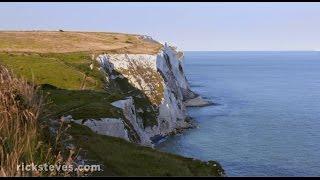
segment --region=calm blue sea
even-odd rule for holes
[[[194,91],[218,104],[219,105],[199,108],[189,108],[189,116],[194,117],[200,128],[188,130],[181,135],[171,137],[157,147],[161,150],[204,160],[216,160],[221,163],[228,176],[320,176],[320,52],[185,52],[185,68],[186,75]]]

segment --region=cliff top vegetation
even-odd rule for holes
[[[79,52],[95,52],[104,51],[116,53],[148,54],[156,54],[162,46],[160,43],[147,39],[140,35],[116,33],[98,32],[86,32],[64,31],[0,31],[0,51],[11,52],[25,52],[48,53],[56,53]]]

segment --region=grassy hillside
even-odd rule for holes
[[[121,109],[113,107],[110,103],[128,96],[134,96],[136,107],[142,109],[146,108],[151,110],[140,114],[144,121],[144,125],[152,125],[156,123],[155,118],[157,112],[152,110],[152,105],[142,93],[130,85],[126,79],[119,79],[114,82],[118,85],[110,89],[105,89],[104,80],[105,76],[98,68],[98,63],[91,57],[103,52],[124,53],[142,53],[153,54],[157,52],[161,46],[159,43],[143,40],[137,35],[111,33],[83,32],[0,32],[0,63],[9,69],[15,74],[39,85],[46,96],[47,102],[45,109],[47,113],[43,118],[59,118],[64,115],[71,115],[76,119],[118,117],[123,117]],[[75,145],[85,151],[89,158],[103,164],[106,170],[98,175],[211,175],[218,175],[222,170],[219,165],[214,162],[208,164],[200,161],[160,152],[154,149],[138,146],[117,138],[99,135],[87,128],[73,123],[69,131],[74,138]],[[94,68],[89,68],[92,63]]]
[[[51,111],[50,117],[58,118],[64,115],[71,115],[75,119],[100,118],[108,117],[113,118],[122,117],[121,110],[111,105],[110,103],[116,100],[123,98],[123,96],[116,94],[112,95],[106,93],[102,91],[84,90],[76,90],[54,89],[44,88],[48,96],[48,101],[51,102],[48,107]]]
[[[22,76],[34,81],[38,84],[50,84],[61,88],[68,89],[81,89],[82,87],[86,89],[100,89],[102,86],[103,77],[101,75],[97,70],[90,70],[90,65],[93,61],[90,59],[89,54],[83,53],[72,53],[60,54],[54,53],[48,54],[7,52],[0,52],[0,62],[2,63],[16,73],[17,75]]]
[[[102,162],[104,166],[104,170],[103,172],[92,174],[95,175],[120,176],[220,176],[223,171],[220,165],[213,161],[208,162],[208,163],[193,159],[158,151],[151,148],[136,145],[132,143],[129,143],[119,138],[98,135],[92,132],[89,128],[74,124],[70,132],[76,140],[76,144],[85,149],[88,150],[90,159]]]
[[[49,53],[83,52],[94,52],[103,51],[123,53],[150,54],[157,53],[162,44],[155,42],[148,41],[141,39],[139,35],[135,35],[116,33],[94,32],[73,32],[65,31],[67,32],[51,31],[0,31],[0,51],[13,52],[26,52]]]

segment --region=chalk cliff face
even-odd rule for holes
[[[114,102],[111,104],[123,110],[124,117],[120,119],[121,123],[116,123],[107,119],[99,123],[99,128],[93,125],[92,121],[84,124],[99,133],[119,137],[144,145],[152,146],[152,141],[158,137],[162,137],[174,133],[178,130],[193,126],[188,121],[185,102],[191,99],[195,99],[197,95],[191,91],[184,73],[183,62],[183,53],[179,51],[174,47],[168,46],[166,43],[161,50],[156,54],[152,55],[146,54],[101,54],[96,58],[106,76],[106,85],[110,90],[110,87],[115,85],[124,87],[123,82],[127,82],[134,90],[129,89],[127,98],[119,101]],[[118,128],[122,126],[126,129],[110,130],[110,127]],[[130,93],[138,90],[141,94]],[[145,97],[146,102],[138,102]],[[101,129],[102,124],[106,127]],[[107,133],[102,131],[109,131]]]

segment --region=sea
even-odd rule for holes
[[[188,108],[188,112],[197,124],[197,128],[186,130],[181,134],[169,137],[155,147],[160,150],[206,161],[214,160],[220,163],[224,169],[227,176],[320,176],[320,52],[314,51],[214,51],[207,52],[197,51],[189,51],[185,53],[184,65],[186,76],[193,91],[214,103],[214,105],[203,107],[196,107]]]

